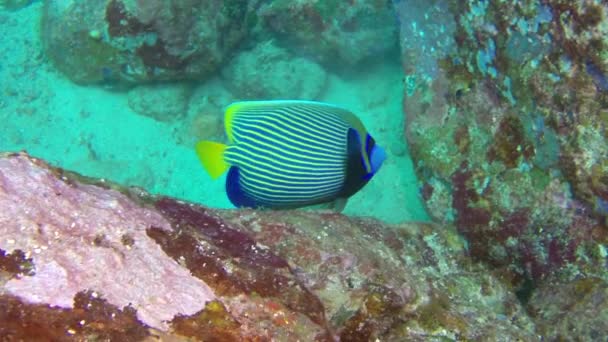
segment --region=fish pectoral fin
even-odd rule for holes
[[[339,213],[341,213],[344,209],[347,203],[348,199],[346,198],[341,197],[334,200],[331,204],[331,209],[336,212]]]
[[[227,147],[225,144],[209,141],[201,141],[196,144],[195,150],[201,162],[205,169],[212,178],[215,179],[221,176],[229,168],[229,164],[224,159],[224,153]]]
[[[338,198],[331,201],[298,208],[296,209],[307,210],[311,210],[317,212],[321,214],[330,214],[341,213],[345,207],[347,203],[347,198]]]

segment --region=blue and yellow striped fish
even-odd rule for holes
[[[234,103],[227,107],[225,114],[225,127],[230,145],[201,140],[196,146],[196,151],[204,167],[212,178],[217,178],[229,169],[226,185],[227,197],[237,207],[287,209],[332,202],[341,210],[347,199],[363,187],[379,169],[386,156],[384,150],[378,146],[357,117],[349,111],[326,103],[307,101],[247,101]]]

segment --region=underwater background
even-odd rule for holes
[[[232,208],[225,194],[225,179],[213,180],[204,172],[193,148],[198,140],[225,141],[223,115],[225,107],[235,101],[261,99],[298,99],[330,102],[354,111],[388,154],[381,171],[349,201],[343,213],[349,216],[369,216],[387,223],[426,222],[455,230],[465,242],[467,256],[490,267],[494,275],[513,292],[532,318],[542,321],[535,331],[550,338],[578,336],[581,340],[606,340],[608,307],[608,5],[603,1],[360,0],[342,1],[296,0],[158,1],[154,0],[36,1],[0,0],[0,152],[24,150],[61,168],[215,208]],[[579,322],[562,317],[568,312],[578,312]]]
[[[318,30],[288,2],[248,4],[244,1],[181,3],[165,14],[163,3],[139,5],[117,1],[73,4],[68,1],[50,1],[46,4],[36,2],[16,12],[4,11],[1,22],[3,35],[1,77],[4,83],[2,106],[3,133],[0,137],[0,151],[24,150],[61,166],[89,176],[101,177],[214,207],[231,207],[224,190],[224,179],[212,181],[201,166],[194,152],[194,144],[201,139],[224,140],[223,111],[231,102],[249,99],[298,99],[326,101],[348,108],[360,116],[369,131],[389,150],[390,156],[379,175],[365,189],[350,200],[345,213],[374,216],[392,222],[428,218],[418,197],[418,186],[403,137],[404,121],[402,106],[403,77],[399,57],[395,14],[387,3],[367,4],[360,8],[354,7],[348,16],[353,25],[364,23],[365,29],[353,38],[348,37],[349,31],[329,32],[326,37],[317,38]],[[314,5],[328,15],[340,10],[338,4],[328,5],[320,2]],[[281,34],[284,29],[297,31],[297,37]],[[306,4],[299,4],[299,11],[308,11]],[[300,17],[301,23],[293,23],[291,16]],[[155,28],[145,26],[155,20]]]

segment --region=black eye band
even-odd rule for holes
[[[370,157],[371,157],[371,152],[373,148],[375,145],[375,141],[368,133],[366,136],[366,144],[365,142],[367,156]]]

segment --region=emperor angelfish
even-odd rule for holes
[[[228,106],[225,113],[225,128],[230,144],[226,145],[210,141],[202,141],[196,144],[196,151],[205,169],[214,180],[228,170],[226,189],[229,200],[237,207],[280,209],[288,209],[333,202],[336,210],[341,211],[347,199],[361,189],[379,169],[386,157],[384,150],[376,144],[359,119],[351,111],[326,103],[307,101],[245,101],[234,103]]]

